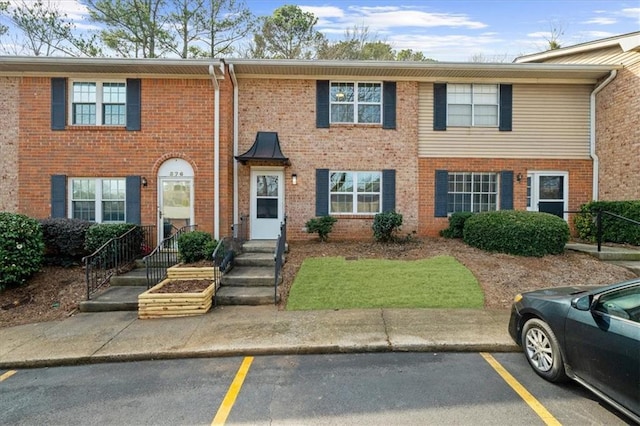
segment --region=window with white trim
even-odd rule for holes
[[[499,86],[495,84],[447,84],[447,126],[474,127],[498,127],[499,121]]]
[[[71,178],[69,186],[70,195],[69,198],[70,205],[69,212],[71,218],[79,219],[101,223],[112,223],[125,222],[125,206],[126,192],[125,179],[121,178]]]
[[[126,126],[126,82],[73,81],[71,87],[70,117],[72,125],[111,126]]]
[[[498,174],[494,173],[449,172],[448,177],[448,203],[447,212],[449,213],[464,211],[476,212],[489,211],[494,211],[498,209]]]
[[[381,212],[382,178],[382,172],[358,172],[336,171],[330,173],[329,177],[330,181],[330,214],[375,214]]]
[[[376,124],[382,123],[382,83],[378,82],[331,82],[330,87],[330,123],[353,123]]]

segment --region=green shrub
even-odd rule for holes
[[[85,249],[85,236],[88,229],[96,223],[77,219],[59,218],[40,219],[43,233],[45,247],[44,260],[45,264],[67,266],[80,263],[82,258],[90,253]]]
[[[465,221],[463,239],[465,243],[484,250],[507,253],[516,255],[540,257],[549,254],[558,254],[563,252],[565,245],[569,239],[569,226],[562,218],[546,213],[524,211],[502,210],[504,211],[485,212],[474,214]]]
[[[320,241],[327,241],[329,233],[333,231],[333,226],[337,221],[336,217],[328,216],[321,216],[323,217],[313,218],[307,221],[305,225],[308,233],[318,233]]]
[[[463,238],[464,225],[466,221],[469,217],[474,214],[471,212],[464,211],[460,212],[456,212],[452,213],[449,217],[449,228],[440,231],[440,236],[447,238]]]
[[[205,259],[212,259],[213,249],[214,251],[216,242],[215,242],[210,234],[203,231],[194,231],[183,233],[178,237],[178,255],[181,261],[185,263],[193,263]]]
[[[41,225],[35,220],[23,215],[4,212],[0,212],[0,290],[10,287],[21,286],[34,273],[40,270],[44,254],[44,243]]]
[[[598,211],[604,211],[636,221],[640,223],[640,201],[636,200],[634,201],[595,201],[582,205],[580,209],[581,213],[574,216],[574,223],[578,236],[583,239],[590,241],[595,242],[597,238],[597,230],[596,217]],[[602,216],[602,241],[615,243],[640,245],[640,226],[604,213]]]
[[[111,239],[121,236],[131,229],[138,226],[134,224],[95,224],[95,225],[87,229],[85,237],[85,248],[89,253],[93,253]],[[142,243],[142,232],[140,229],[138,248],[140,248]]]
[[[394,240],[398,231],[399,231],[403,221],[403,216],[395,211],[390,211],[388,212],[379,213],[375,215],[372,227],[375,240],[379,242],[389,242]]]

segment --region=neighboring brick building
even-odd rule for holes
[[[576,64],[596,64],[609,65],[617,68],[613,79],[600,82],[603,86],[596,96],[594,143],[599,164],[596,174],[599,178],[595,186],[600,188],[593,198],[604,200],[640,200],[640,32],[627,34],[517,58],[516,63]]]
[[[19,113],[18,109],[19,101],[19,85],[20,79],[15,77],[0,77],[0,120],[0,211],[13,212],[18,212],[18,145],[19,123]]]
[[[14,116],[0,123],[15,132],[19,141],[17,211],[35,217],[59,216],[158,225],[160,238],[166,223],[177,227],[194,223],[217,238],[231,234],[231,225],[246,216],[251,239],[275,239],[286,216],[289,239],[316,238],[303,230],[309,218],[329,214],[339,218],[331,238],[371,238],[373,217],[380,211],[395,210],[404,216],[403,234],[434,235],[447,226],[447,215],[460,210],[528,209],[549,211],[568,219],[566,212],[592,199],[591,186],[593,171],[589,137],[591,92],[613,67],[596,65],[512,64],[235,60],[143,60],[56,58],[4,58],[0,63],[1,92],[18,93],[19,99],[12,107]]]

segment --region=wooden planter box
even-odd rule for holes
[[[211,283],[206,289],[200,292],[182,293],[162,293],[156,292],[168,283],[174,281],[180,281],[180,278],[167,278],[148,290],[138,296],[138,318],[143,319],[158,318],[179,317],[200,315],[206,313],[211,307],[216,284],[209,276],[202,281],[210,281]],[[192,280],[193,276],[182,280]]]
[[[179,265],[167,268],[167,279],[214,279],[214,267],[187,267]]]

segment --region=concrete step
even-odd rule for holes
[[[275,266],[274,253],[252,252],[246,252],[234,258],[235,265],[234,267],[256,266],[263,267],[269,267],[274,268]]]
[[[147,290],[146,286],[138,286],[110,287],[101,293],[94,295],[92,299],[80,302],[79,309],[82,312],[99,312],[122,311],[136,311],[138,308],[138,295]]]
[[[221,282],[221,286],[248,287],[256,287],[269,286],[273,287],[275,276],[275,267],[264,267],[246,266],[244,267],[235,267],[230,271],[223,275]]]
[[[570,250],[578,251],[587,253],[603,261],[640,261],[640,249],[621,247],[602,246],[600,251],[597,250],[597,245],[593,244],[573,243],[568,243],[565,247]]]
[[[147,282],[146,269],[142,268],[137,268],[132,270],[121,275],[117,275],[112,277],[110,281],[110,286],[114,287],[133,286],[145,286],[146,288]]]
[[[216,305],[274,305],[274,289],[266,287],[220,287],[216,293]],[[279,301],[279,293],[276,300]]]
[[[250,240],[243,243],[242,249],[244,253],[269,253],[274,254],[275,252],[277,241],[275,240]]]

